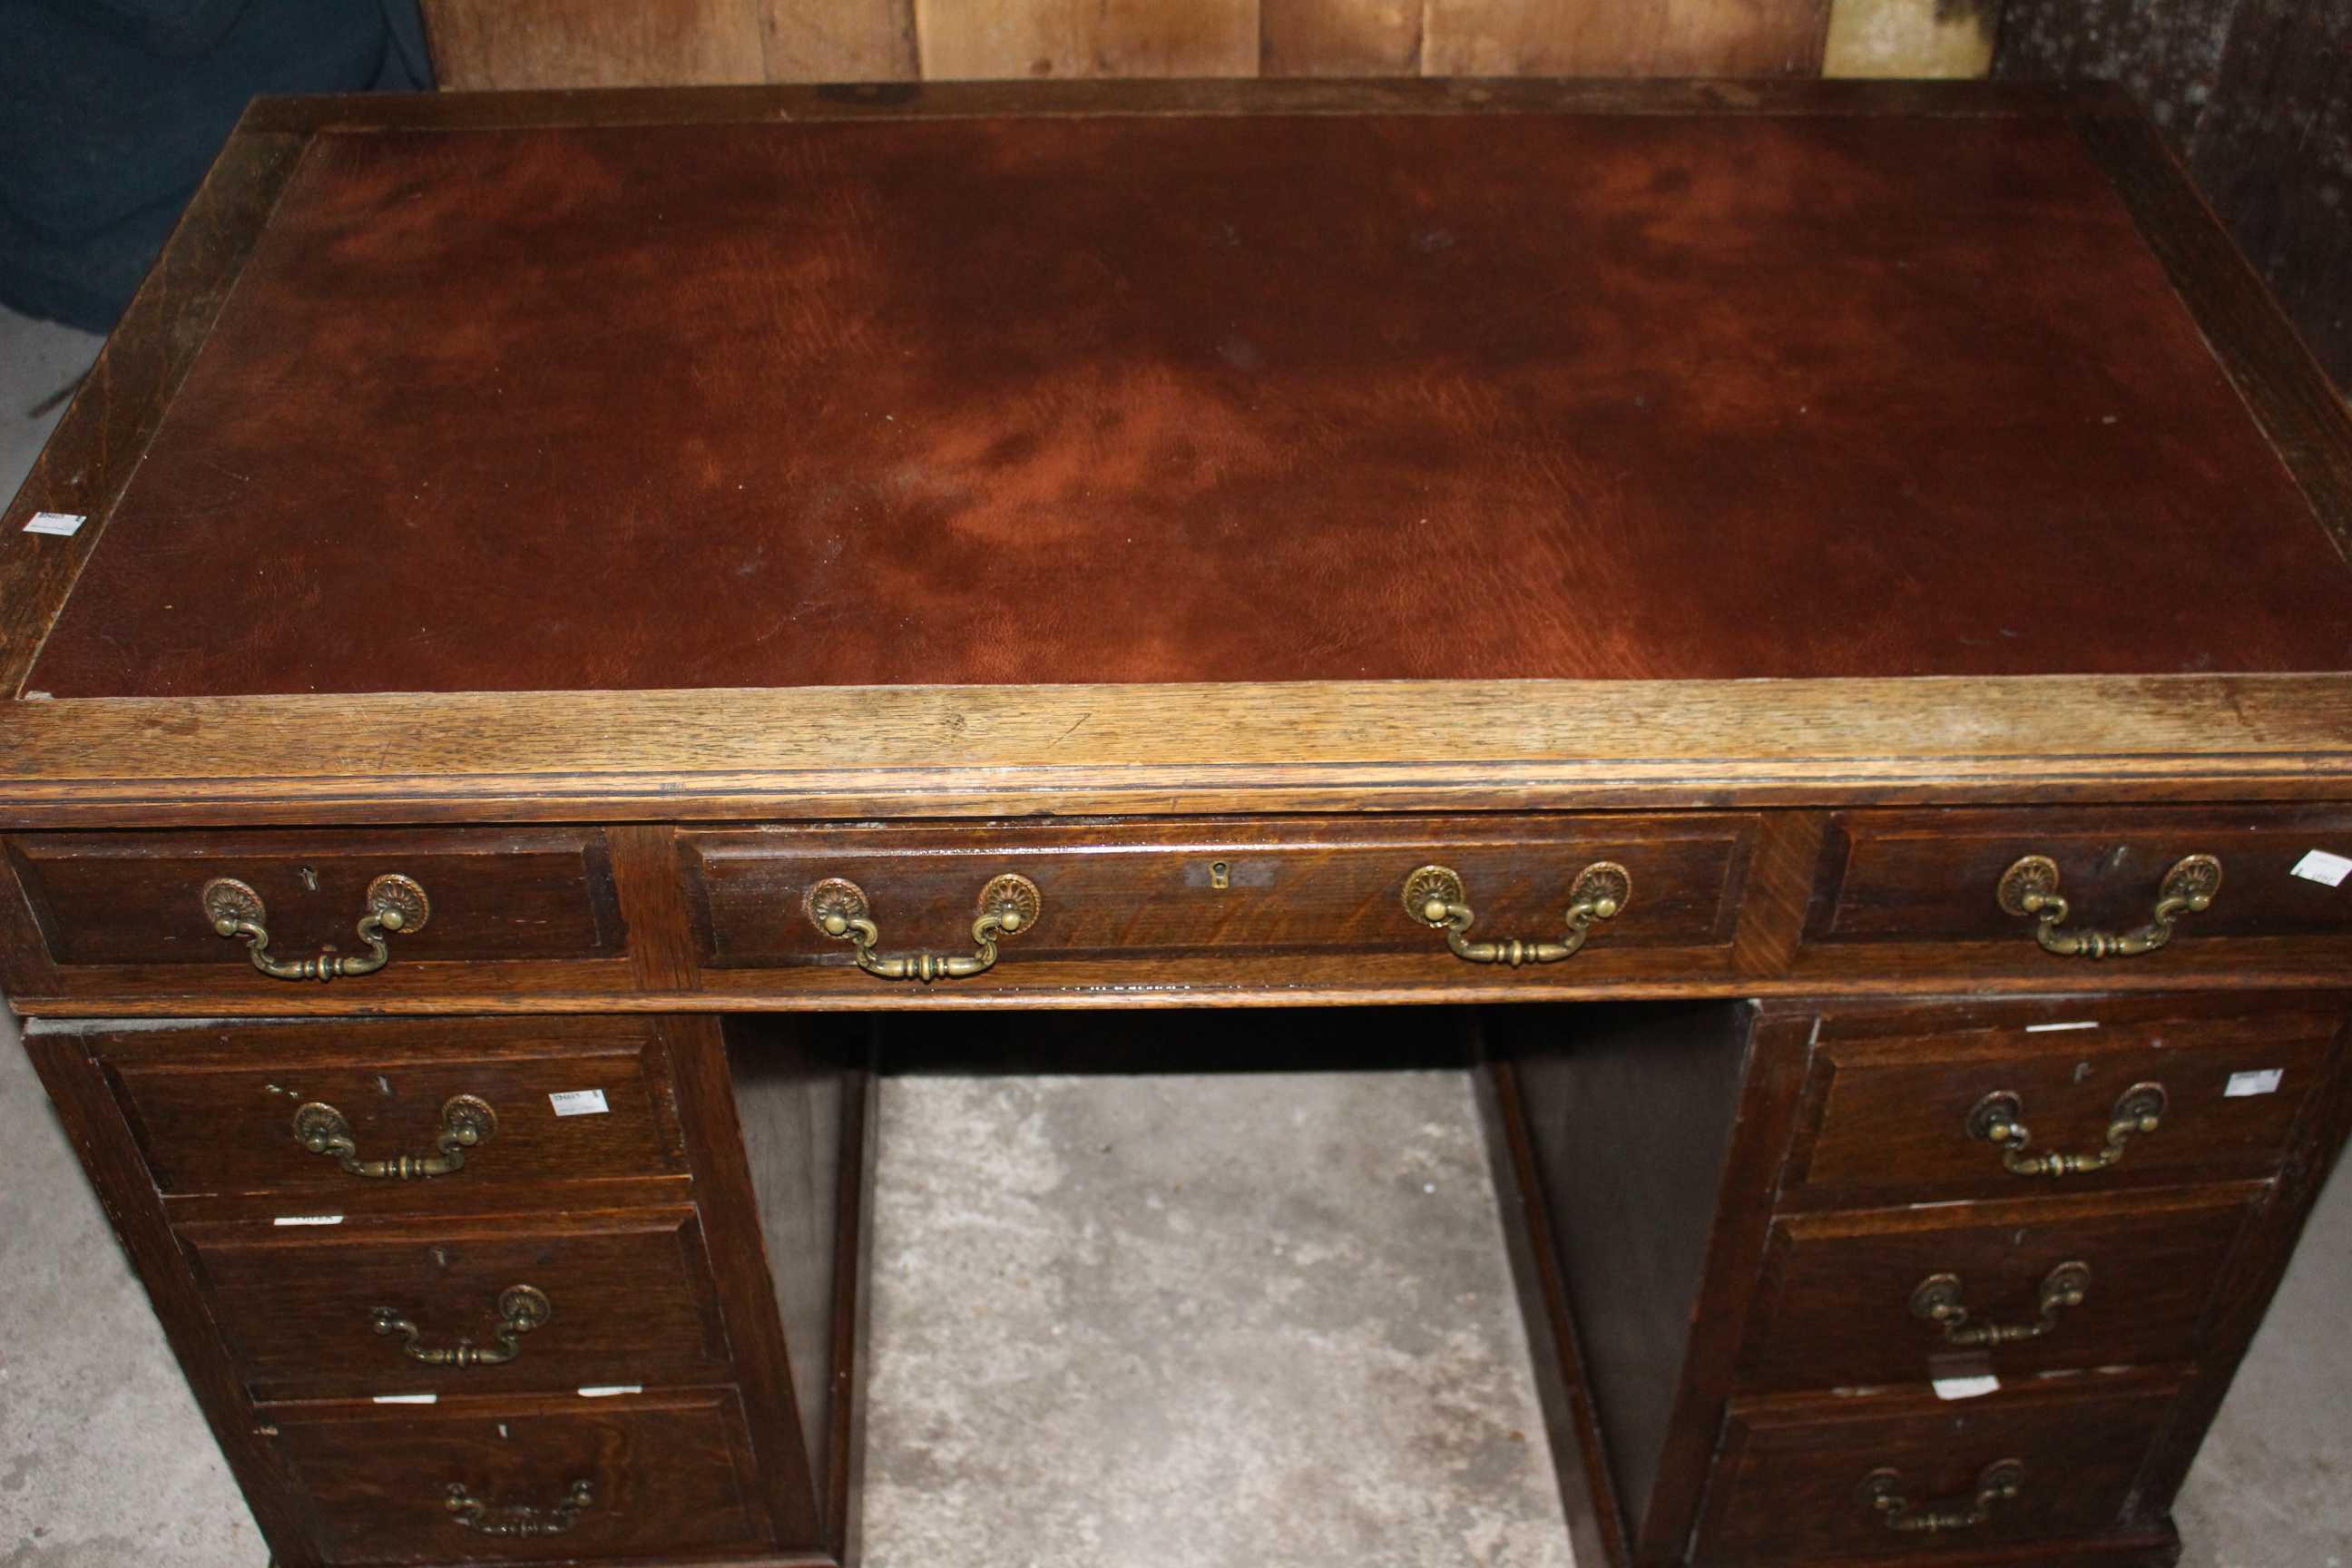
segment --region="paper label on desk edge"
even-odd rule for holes
[[[2095,1028],[2099,1026],[2096,1020],[2075,1021],[2033,1024],[2025,1026],[2024,1033],[2033,1033],[2069,1031]]]
[[[550,1092],[549,1098],[555,1115],[560,1118],[572,1116],[608,1113],[609,1108],[603,1089],[583,1089],[579,1090]]]
[[[334,1226],[343,1223],[344,1216],[341,1214],[325,1214],[321,1215],[297,1215],[274,1216],[273,1225],[278,1226]]]
[[[2000,1386],[1999,1378],[1991,1374],[1975,1376],[1936,1378],[1932,1385],[1936,1395],[1942,1400],[1954,1401],[1978,1397],[1996,1392]]]
[[[86,515],[40,511],[35,513],[26,524],[23,531],[31,533],[68,537],[73,536],[87,521]]]
[[[372,1402],[380,1405],[433,1405],[437,1403],[438,1394],[432,1393],[372,1396]]]
[[[2284,1068],[2272,1068],[2233,1072],[2228,1079],[2224,1091],[2224,1098],[2238,1098],[2270,1094],[2277,1091],[2283,1080]]]
[[[2341,886],[2352,873],[2352,858],[2318,849],[2314,849],[2307,852],[2291,869],[2291,875],[2334,888]]]
[[[642,1384],[609,1384],[605,1385],[583,1385],[576,1390],[578,1396],[585,1398],[598,1398],[639,1394],[643,1392]]]

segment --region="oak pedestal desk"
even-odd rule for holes
[[[2169,1507],[2352,1118],[2344,1058],[2352,937],[2352,437],[2344,408],[2145,124],[2112,94],[1964,85],[1075,84],[259,101],[253,106],[7,517],[0,560],[0,972],[35,1059],[278,1563],[834,1563],[854,1556],[869,1089],[908,1009],[953,1009],[975,1051],[1015,1059],[1051,1008],[1110,1064],[1139,1009],[1223,1007],[1222,1035],[1277,1057],[1308,1007],[1475,1062],[1575,1543],[1587,1563],[2169,1563]]]

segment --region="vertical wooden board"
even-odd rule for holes
[[[1023,78],[1244,77],[1256,74],[1260,48],[1257,0],[914,0],[922,76],[928,79],[1000,79]]]
[[[2242,0],[2188,159],[2194,180],[2236,241],[2280,299],[2305,341],[2342,390],[2352,390],[2352,4],[2306,5],[2292,0]]]
[[[766,79],[778,82],[855,82],[911,79],[919,74],[913,0],[757,0]]]
[[[1427,0],[1422,71],[1427,76],[1656,76],[1761,77],[1814,75],[1821,65],[1829,0]]]
[[[760,25],[752,0],[424,0],[437,81],[445,90],[754,83],[764,78]]]
[[[1259,71],[1264,76],[1412,76],[1420,73],[1423,16],[1427,0],[1261,0]]]
[[[1979,79],[1990,72],[2000,23],[2000,0],[1832,0],[1821,74],[1826,77],[1920,79]]]

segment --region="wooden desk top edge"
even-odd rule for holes
[[[8,702],[0,708],[0,826],[256,821],[1217,811],[1938,800],[2279,798],[2341,794],[2352,773],[2352,673],[2279,676],[1456,684],[1318,682],[1274,687],[898,688]],[[941,83],[905,89],[802,88],[260,100],[249,110],[0,526],[0,679],[15,696],[303,150],[316,135],[355,130],[1024,113],[1523,112],[2039,115],[2066,117],[2112,181],[2223,366],[2339,549],[2352,560],[2352,416],[2144,118],[2115,89],[1860,82],[1513,82]],[[22,532],[34,510],[81,511],[92,521],[69,541]]]

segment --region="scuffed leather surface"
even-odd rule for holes
[[[1391,117],[1016,120],[329,134],[309,153],[28,682],[58,696],[890,683],[2005,674],[2338,669],[2352,662],[2347,572],[2098,173],[2055,119]]]

